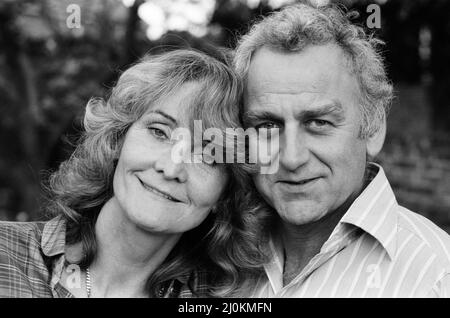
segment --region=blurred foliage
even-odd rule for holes
[[[56,169],[60,162],[68,157],[79,133],[85,104],[91,96],[105,96],[120,72],[147,52],[156,52],[187,46],[206,51],[215,46],[234,47],[238,34],[246,32],[253,21],[274,10],[270,1],[218,0],[208,25],[208,33],[200,39],[186,32],[170,31],[157,41],[150,41],[146,36],[146,24],[138,17],[138,8],[145,0],[136,0],[129,8],[119,0],[0,0],[0,219],[34,219],[38,217],[41,198],[41,182],[49,171]],[[418,87],[413,91],[422,93],[422,105],[408,93],[401,97],[409,103],[396,100],[397,106],[404,110],[390,126],[386,149],[381,159],[387,163],[402,162],[409,151],[419,144],[428,147],[424,153],[434,153],[438,159],[450,157],[447,135],[450,129],[450,9],[448,0],[421,0],[357,1],[337,1],[360,12],[360,16],[354,18],[355,23],[364,25],[368,15],[366,8],[371,2],[381,2],[382,28],[373,32],[386,41],[385,54],[390,76],[398,87]],[[68,28],[68,7],[76,3],[81,9],[81,28]],[[423,110],[417,118],[408,107],[418,107]],[[441,222],[449,222],[448,211]],[[448,181],[443,191],[450,192]],[[412,202],[413,207],[428,209]]]

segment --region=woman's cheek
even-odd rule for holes
[[[209,168],[212,169],[218,169],[214,171],[209,171],[207,175],[204,176],[196,182],[196,186],[192,188],[194,192],[193,193],[193,199],[201,206],[207,206],[212,207],[220,198],[227,184],[229,178],[226,172],[217,168]]]

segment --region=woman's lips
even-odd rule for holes
[[[140,179],[138,178],[141,184],[144,188],[145,189],[150,192],[168,200],[176,203],[181,202],[181,201],[168,194],[157,189],[145,183]]]

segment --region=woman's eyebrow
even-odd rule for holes
[[[158,114],[162,116],[170,121],[176,126],[178,125],[177,120],[163,111],[161,110],[153,110],[149,112],[149,114],[153,113]]]

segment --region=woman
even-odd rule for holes
[[[46,223],[16,223],[0,222],[0,296],[25,297],[180,297],[222,295],[232,295],[250,271],[254,274],[260,263],[256,232],[263,229],[254,226],[258,209],[246,188],[249,183],[239,165],[207,162],[189,163],[173,159],[174,148],[180,141],[172,138],[176,128],[191,127],[194,119],[201,119],[203,128],[214,127],[221,129],[239,127],[238,112],[241,85],[223,58],[222,62],[199,52],[180,50],[144,59],[123,73],[107,102],[95,98],[87,104],[84,122],[85,131],[74,153],[50,178],[49,187],[51,195],[49,210],[57,217]],[[251,260],[245,255],[255,255]]]

